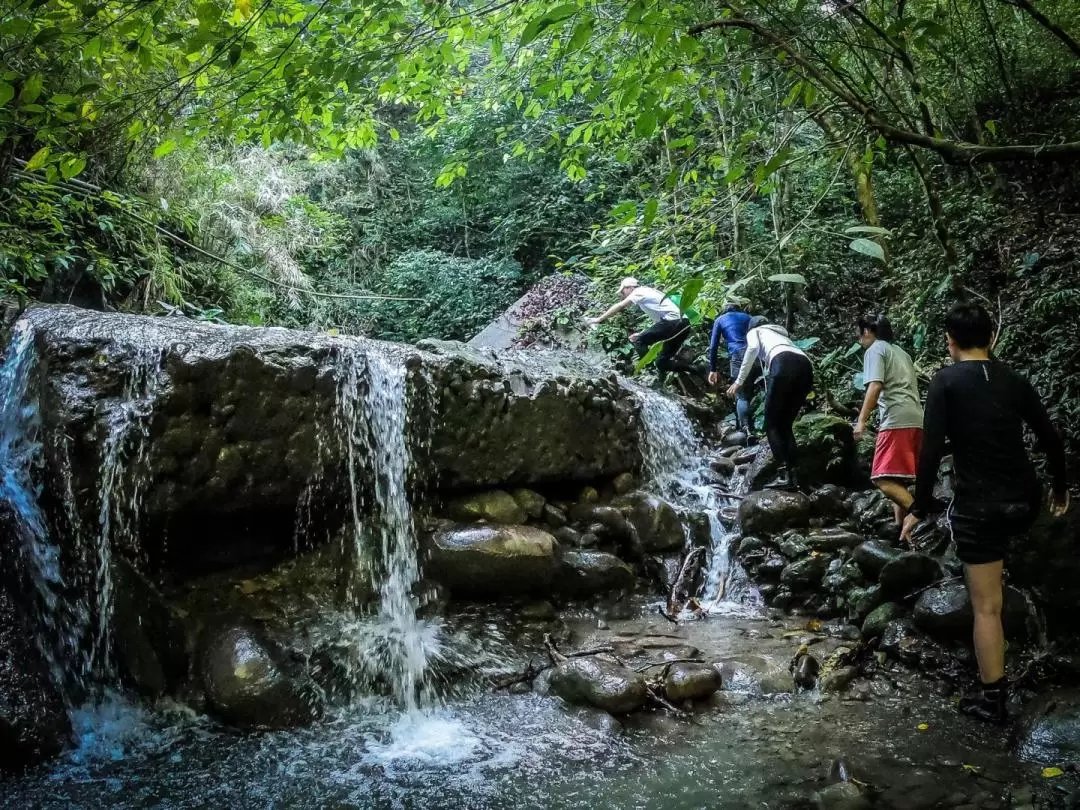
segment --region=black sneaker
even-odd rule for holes
[[[1007,690],[1004,679],[994,684],[983,685],[970,694],[962,697],[958,704],[958,708],[960,712],[989,723],[1000,725],[1004,724],[1008,718],[1008,714],[1006,706]]]
[[[781,467],[778,472],[777,478],[764,486],[768,489],[772,489],[788,491],[793,491],[797,489],[796,484],[790,470],[786,467]]]

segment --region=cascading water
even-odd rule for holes
[[[352,520],[353,583],[347,590],[353,600],[364,586],[378,585],[380,598],[375,654],[381,677],[388,678],[395,696],[410,711],[417,709],[419,696],[426,691],[425,676],[432,642],[430,628],[417,618],[414,588],[419,578],[417,544],[407,486],[411,460],[406,432],[407,410],[405,367],[376,352],[361,354],[351,350],[342,356],[338,385],[338,420],[347,444],[346,449]],[[365,515],[362,481],[367,470],[373,482],[370,515]]]
[[[731,545],[737,534],[736,527],[726,528],[720,512],[734,503],[732,498],[721,493],[711,479],[701,443],[691,422],[677,402],[654,392],[633,386],[632,390],[640,402],[644,436],[643,450],[646,475],[661,495],[685,509],[705,514],[708,520],[711,540],[704,586],[702,590],[702,605],[707,611],[724,613],[741,610],[748,604],[760,604],[760,598],[742,570],[731,558]],[[741,482],[733,480],[730,485],[737,489]]]

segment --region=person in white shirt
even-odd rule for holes
[[[688,365],[678,362],[677,355],[683,344],[690,334],[691,326],[689,319],[685,317],[677,304],[660,291],[650,287],[640,285],[636,278],[626,277],[620,283],[619,293],[621,300],[599,316],[588,321],[591,326],[599,325],[632,305],[637,305],[653,322],[651,326],[639,333],[632,333],[629,338],[639,357],[644,357],[654,344],[663,341],[663,347],[655,363],[661,383],[668,371],[689,369]]]
[[[727,392],[729,396],[735,397],[750,376],[756,362],[760,361],[767,380],[764,414],[764,427],[771,450],[779,468],[777,480],[767,485],[771,488],[792,490],[798,488],[797,469],[798,452],[793,429],[793,424],[813,387],[813,370],[809,358],[792,341],[783,327],[769,323],[763,316],[752,318],[747,336],[747,346],[737,378]]]

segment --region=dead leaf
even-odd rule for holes
[[[1064,772],[1061,768],[1055,767],[1047,767],[1042,770],[1042,776],[1045,778],[1056,778],[1062,776]]]
[[[978,766],[967,764],[963,764],[962,767],[965,770],[977,773],[982,769]]]
[[[925,723],[920,723],[917,727],[919,731],[926,731],[930,728],[929,724]]]
[[[807,629],[813,632],[820,630],[823,625],[822,621],[818,619],[811,619],[807,625]]]

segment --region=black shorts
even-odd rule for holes
[[[991,563],[1003,560],[1011,543],[1029,532],[1038,516],[1039,497],[1031,501],[1013,502],[951,504],[947,516],[958,558],[965,564],[974,565]]]

